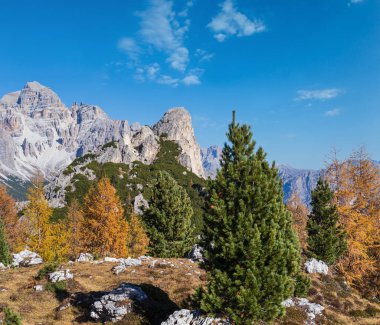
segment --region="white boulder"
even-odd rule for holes
[[[304,265],[307,272],[310,273],[328,274],[328,271],[329,269],[326,263],[322,261],[312,258],[307,261],[306,261]]]
[[[35,291],[43,291],[44,290],[43,285],[35,285],[34,287]]]
[[[306,324],[311,325],[316,325],[315,320],[317,316],[322,315],[324,308],[321,304],[311,303],[308,299],[304,298],[290,298],[281,303],[285,307],[298,307],[302,309],[306,312],[307,316],[307,319]]]
[[[149,204],[148,203],[145,199],[141,193],[139,193],[134,199],[134,212],[137,214],[142,215],[144,211],[145,210],[149,208]]]
[[[6,269],[6,266],[2,263],[0,261],[0,269]]]
[[[12,266],[31,266],[36,265],[44,263],[43,262],[42,258],[36,253],[28,250],[24,250],[16,254],[13,254],[13,259]]]
[[[217,318],[208,317],[202,316],[199,311],[191,311],[186,309],[182,309],[174,312],[167,320],[161,323],[161,325],[225,325],[232,324],[230,321]]]
[[[126,266],[122,265],[124,264],[120,264],[118,265],[113,267],[112,270],[115,275],[119,275],[117,274],[124,272],[126,270]]]
[[[109,292],[104,295],[98,300],[93,303],[91,307],[91,311],[90,315],[93,320],[104,322],[115,322],[120,320],[124,318],[124,316],[133,311],[133,302],[135,301],[142,302],[148,298],[144,291],[139,287],[135,285],[127,283],[122,283],[119,287]]]
[[[49,274],[49,280],[54,283],[71,279],[73,279],[74,275],[70,272],[71,271],[67,269],[65,270],[59,270]]]
[[[75,260],[78,262],[90,262],[94,260],[94,256],[92,254],[88,253],[80,253],[79,257]]]

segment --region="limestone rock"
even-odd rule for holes
[[[201,161],[201,155],[200,148],[195,138],[190,115],[184,108],[174,108],[167,111],[161,120],[152,127],[156,135],[163,137],[168,140],[175,141],[181,147],[182,151],[179,157],[179,162],[194,173],[201,177],[204,177],[204,173]]]
[[[91,307],[90,317],[96,321],[107,322],[114,322],[118,321],[122,319],[129,313],[133,311],[133,302],[142,302],[148,298],[144,291],[139,287],[135,285],[127,283],[122,283],[119,287],[109,292],[104,294],[101,298],[93,303]]]
[[[88,253],[80,253],[79,257],[75,260],[78,262],[90,262],[94,260],[94,256],[92,254]]]
[[[307,261],[306,261],[304,265],[307,272],[310,273],[328,274],[329,269],[327,264],[325,262],[312,258]]]
[[[281,303],[285,307],[295,307],[293,306],[300,308],[306,312],[307,316],[306,324],[311,325],[316,325],[315,321],[316,317],[322,315],[324,308],[322,305],[314,303],[309,302],[309,300],[305,298],[290,298]]]
[[[12,266],[31,266],[36,265],[44,263],[43,262],[42,258],[36,253],[28,250],[24,250],[16,254],[13,254],[13,259]]]
[[[65,281],[71,279],[73,279],[74,275],[70,272],[71,271],[67,269],[65,270],[60,270],[53,272],[49,274],[49,280],[54,283],[56,282]]]
[[[227,325],[232,324],[230,321],[217,318],[202,316],[200,312],[196,311],[191,311],[186,309],[182,309],[174,312],[167,320],[161,323],[161,325]]]
[[[137,214],[142,215],[145,209],[149,208],[149,204],[148,203],[144,198],[142,194],[140,192],[134,199],[134,212]]]

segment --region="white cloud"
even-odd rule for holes
[[[118,48],[129,56],[132,60],[136,61],[138,58],[141,52],[141,50],[140,48],[134,39],[129,37],[125,37],[125,38],[120,39],[118,43]]]
[[[189,70],[190,58],[197,59],[197,64],[211,59],[213,55],[204,50],[202,52],[191,54],[185,43],[186,36],[189,30],[190,25],[190,21],[187,17],[190,9],[193,5],[193,1],[187,1],[181,11],[177,13],[173,8],[173,1],[169,0],[149,0],[147,8],[143,11],[136,14],[140,19],[139,28],[134,38],[128,37],[123,38],[118,42],[118,47],[122,52],[126,53],[131,60],[129,67],[135,69],[135,79],[139,81],[150,81],[167,85],[175,86],[181,83],[185,85],[191,85],[200,84],[200,73],[194,73],[195,69]]]
[[[212,53],[207,52],[206,50],[201,49],[197,49],[195,53],[195,55],[199,60],[200,62],[209,61],[214,57],[214,54]]]
[[[246,15],[238,11],[234,4],[233,0],[226,0],[220,5],[221,9],[220,11],[207,26],[214,32],[214,36],[219,42],[223,42],[227,37],[234,35],[238,37],[249,36],[255,33],[259,33],[265,31],[265,26],[263,22],[259,20],[253,20],[249,19]]]
[[[324,115],[330,117],[336,116],[340,115],[341,111],[339,108],[334,108],[336,109],[333,109],[326,111]]]
[[[187,48],[183,47],[179,47],[168,57],[166,61],[169,63],[172,68],[181,72],[185,72],[187,65],[189,61],[189,52]]]
[[[191,75],[188,75],[182,79],[182,83],[188,86],[191,85],[199,85],[201,83],[199,78],[200,77],[194,74],[189,74]]]
[[[297,96],[294,100],[327,100],[332,99],[336,97],[343,92],[343,90],[335,88],[330,88],[332,89],[311,90],[298,90],[297,92]]]
[[[170,76],[166,75],[162,75],[157,79],[157,83],[161,84],[168,85],[175,87],[178,85],[179,81],[179,79],[178,78],[174,78]]]

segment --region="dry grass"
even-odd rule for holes
[[[110,290],[119,286],[120,282],[128,282],[141,286],[151,299],[150,310],[142,310],[143,316],[131,314],[119,324],[135,324],[158,323],[175,309],[180,308],[197,287],[204,284],[205,274],[196,264],[184,259],[159,259],[154,268],[149,267],[150,261],[145,261],[142,266],[130,267],[124,272],[115,276],[110,269],[116,264],[112,263],[95,264],[89,263],[77,263],[70,265],[62,265],[74,272],[74,280],[68,282],[66,289],[56,293],[47,291],[37,292],[32,287],[38,283],[46,285],[46,280],[36,281],[35,277],[42,266],[36,267],[12,269],[0,272],[0,288],[4,287],[7,291],[0,291],[0,305],[4,305],[21,314],[24,324],[95,324],[88,321],[86,313],[87,309],[79,306],[71,306],[58,312],[58,306],[63,306],[75,295],[83,298],[92,293]],[[312,275],[312,287],[309,292],[309,301],[322,304],[325,308],[324,316],[317,319],[317,324],[380,324],[380,304],[369,301],[363,298],[354,290],[348,288],[336,278],[330,276]],[[286,317],[275,323],[280,324],[303,325],[307,315],[301,310],[293,307],[287,309]],[[171,261],[175,266],[159,265],[163,261]]]
[[[159,312],[155,311],[156,315],[149,315],[156,318],[158,323],[163,316],[159,313],[169,314],[176,309],[193,293],[195,288],[201,285],[204,272],[198,268],[197,264],[193,263],[186,259],[178,259],[172,260],[176,267],[159,266],[160,261],[170,261],[158,258],[158,262],[154,268],[149,268],[150,261],[143,262],[143,266],[130,267],[124,272],[114,276],[111,270],[115,263],[94,264],[90,263],[77,263],[70,265],[65,264],[62,268],[67,268],[74,273],[74,281],[69,281],[66,289],[58,294],[48,291],[36,292],[33,287],[37,283],[46,285],[46,280],[36,281],[35,278],[41,266],[13,269],[0,272],[0,287],[5,287],[6,291],[0,292],[0,304],[7,306],[21,315],[24,324],[94,324],[87,321],[83,311],[79,308],[72,306],[61,311],[57,311],[58,307],[67,303],[69,295],[80,293],[84,295],[94,292],[105,291],[118,287],[121,282],[127,282],[142,286],[143,290],[153,299]],[[124,320],[122,324],[140,324],[144,322],[144,318],[132,314],[128,320]]]

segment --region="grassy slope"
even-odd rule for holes
[[[165,259],[173,263],[176,267],[162,266],[156,266],[163,260],[159,258],[155,268],[149,268],[149,261],[143,262],[142,266],[128,268],[126,272],[116,275],[112,274],[111,269],[115,264],[107,263],[97,265],[89,263],[78,263],[62,266],[70,269],[74,275],[74,280],[69,281],[66,288],[56,293],[47,291],[35,292],[33,287],[36,283],[46,285],[46,280],[36,281],[35,277],[42,266],[28,268],[10,269],[0,273],[0,287],[7,291],[0,291],[0,304],[5,305],[21,314],[23,318],[23,324],[70,324],[74,319],[79,323],[90,324],[88,316],[88,306],[84,305],[80,307],[71,306],[59,312],[58,307],[66,304],[70,295],[80,293],[81,297],[86,297],[90,292],[94,293],[115,288],[122,282],[128,282],[140,285],[152,299],[149,308],[142,312],[143,316],[134,314],[119,324],[142,324],[147,323],[158,324],[176,309],[182,308],[185,304],[188,296],[200,285],[204,284],[205,274],[197,265],[185,259]],[[317,319],[317,324],[380,324],[380,305],[364,299],[353,289],[348,289],[340,283],[339,279],[330,276],[312,275],[312,287],[307,298],[313,302],[322,304],[326,309],[323,317]],[[275,324],[288,324],[299,325],[304,324],[306,317],[304,312],[296,308],[288,308],[286,316],[281,320],[275,322]]]
[[[91,181],[85,176],[81,174],[75,174],[73,178],[73,186],[66,187],[66,202],[69,203],[73,198],[77,198],[81,202],[90,187],[94,185],[97,180],[103,176],[109,177],[113,185],[115,186],[123,204],[128,204],[128,202],[141,192],[148,201],[152,194],[152,190],[156,176],[159,171],[166,171],[172,175],[180,185],[184,187],[190,196],[193,205],[194,213],[194,222],[199,232],[202,226],[204,200],[202,197],[203,194],[202,189],[205,185],[205,181],[194,174],[178,163],[177,158],[180,152],[177,144],[171,141],[161,141],[160,146],[160,150],[154,163],[150,165],[145,165],[140,162],[135,162],[130,165],[119,163],[110,163],[100,164],[94,160],[80,168],[83,170],[91,169],[96,176],[96,180]],[[64,173],[69,174],[73,172],[72,166],[81,164],[89,158],[87,154],[86,156],[76,159],[71,165],[67,167]],[[54,219],[59,219],[65,216],[66,208],[55,209]],[[143,185],[143,190],[139,190],[138,185]],[[112,143],[106,145],[110,146]]]

